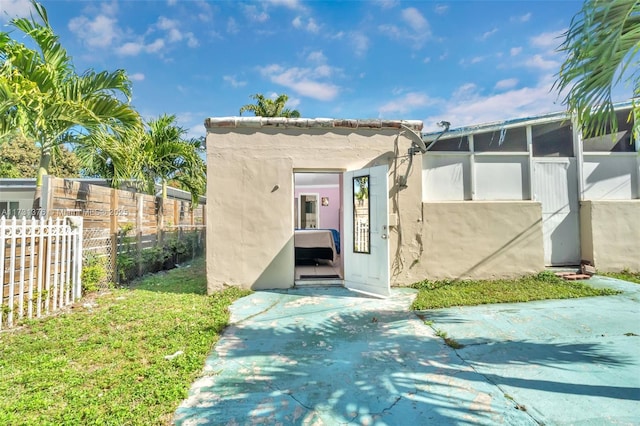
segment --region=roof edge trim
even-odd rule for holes
[[[230,117],[211,117],[205,119],[204,124],[207,129],[220,128],[275,128],[279,127],[288,128],[314,128],[369,129],[394,129],[401,130],[403,125],[415,131],[421,131],[423,127],[423,122],[418,120],[396,120],[374,119],[343,119],[321,118],[297,118],[275,117],[241,117],[234,116]]]

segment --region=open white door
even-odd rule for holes
[[[388,297],[390,293],[389,262],[388,215],[388,167],[384,165],[344,173],[343,187],[344,231],[343,259],[344,265],[344,278],[345,288],[378,297]]]

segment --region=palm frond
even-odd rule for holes
[[[587,136],[605,134],[609,122],[613,129],[617,129],[617,123],[613,107],[612,88],[624,78],[631,80],[635,89],[633,97],[640,96],[638,89],[638,63],[635,58],[640,48],[640,0],[618,0],[614,1],[586,0],[580,12],[573,18],[569,28],[564,35],[565,39],[558,50],[567,54],[567,58],[562,65],[554,86],[561,92],[567,90],[564,100],[570,111],[576,113]]]

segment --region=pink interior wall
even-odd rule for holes
[[[318,199],[320,212],[319,217],[319,224],[318,228],[327,229],[335,229],[341,231],[340,226],[340,214],[341,194],[338,186],[332,187],[322,187],[316,186],[310,187],[300,186],[296,186],[294,193],[297,199],[301,193],[310,194],[318,193],[320,198]],[[322,206],[321,201],[322,197],[328,197],[329,201],[329,206]]]

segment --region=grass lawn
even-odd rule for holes
[[[505,303],[524,302],[536,300],[572,298],[618,294],[619,292],[609,289],[598,289],[591,287],[586,283],[562,280],[549,272],[543,272],[537,275],[513,280],[477,281],[424,281],[413,284],[412,287],[420,290],[412,306],[413,310],[422,310],[458,306],[475,305],[495,303]]]
[[[118,289],[86,297],[69,312],[45,320],[31,321],[18,330],[0,333],[0,424],[74,424],[151,425],[171,424],[173,412],[186,396],[190,385],[202,369],[206,357],[228,321],[228,305],[249,292],[231,288],[207,297],[204,259],[197,259],[191,265],[146,278],[129,289]],[[184,352],[171,359],[164,358],[179,351]]]
[[[598,275],[606,276],[638,284],[640,284],[640,272],[632,272],[625,270],[617,273],[602,273],[598,272]]]

